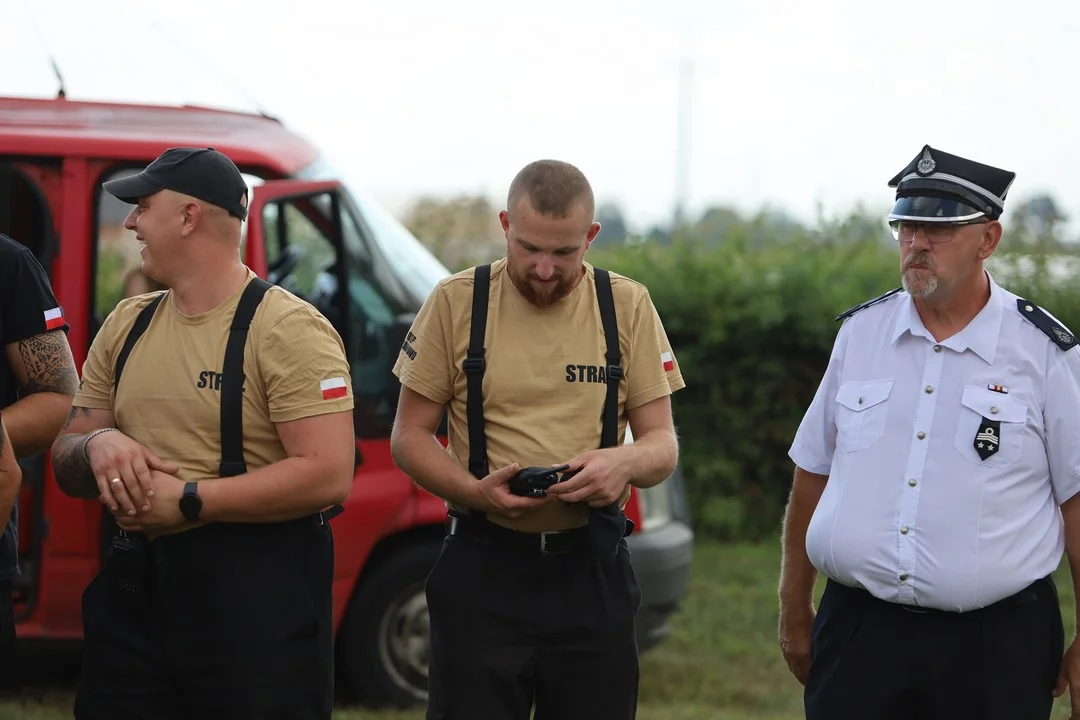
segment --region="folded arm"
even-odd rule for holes
[[[20,388],[20,399],[4,410],[7,429],[15,455],[21,458],[47,451],[61,429],[72,404],[72,400],[78,388],[79,378],[64,330],[52,330],[4,345],[4,354]]]
[[[241,522],[280,522],[312,514],[345,500],[352,487],[356,449],[352,411],[344,411],[313,416],[275,424],[288,458],[241,475],[200,481],[198,487],[203,506],[201,519],[208,521]]]
[[[10,515],[17,499],[21,483],[21,469],[18,464],[11,446],[9,435],[6,428],[6,414],[0,418],[0,525],[7,520]]]
[[[86,447],[87,435],[95,430],[116,427],[115,418],[110,410],[73,406],[64,425],[52,445],[52,463],[54,475],[61,490],[70,497],[86,499],[96,499],[101,495],[95,475],[86,457]]]

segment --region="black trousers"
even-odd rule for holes
[[[605,554],[587,546],[564,554],[540,554],[538,543],[530,549],[510,543],[508,531],[481,532],[446,537],[441,554],[428,578],[426,590],[431,626],[427,720],[528,720],[535,702],[535,720],[632,720],[636,716],[639,670],[634,620],[641,598],[624,540]]]
[[[83,595],[84,652],[75,705],[76,720],[330,720],[333,703],[333,641],[331,588],[333,573],[333,541],[330,526],[311,517],[280,524],[212,524],[147,543],[145,605],[132,600],[130,562],[116,548]]]
[[[984,609],[963,613],[912,610],[879,600],[867,593],[828,580],[813,629],[810,672],[804,695],[807,720],[967,720],[1046,720],[1052,711],[1052,693],[1064,651],[1064,632],[1055,584],[1048,576],[1007,600]]]

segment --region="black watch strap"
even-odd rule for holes
[[[182,496],[179,502],[181,512],[185,519],[192,522],[198,521],[201,513],[202,506],[202,502],[198,495],[197,488],[197,482],[187,482],[185,484]]]

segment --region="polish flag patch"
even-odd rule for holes
[[[347,388],[344,378],[340,376],[323,380],[320,383],[320,389],[324,400],[330,400],[345,397],[347,394]]]
[[[62,309],[59,307],[44,311],[44,315],[45,325],[47,330],[52,330],[63,326],[65,322]]]
[[[664,371],[667,372],[673,370],[674,366],[673,360],[672,353],[668,352],[663,352],[661,355],[661,359]]]

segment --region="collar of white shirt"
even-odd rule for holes
[[[988,364],[992,364],[996,354],[1003,314],[1003,293],[988,271],[984,270],[990,283],[990,297],[987,303],[963,330],[938,344],[959,353],[970,349]],[[912,297],[905,292],[902,297],[902,302],[906,305],[898,311],[892,338],[893,345],[906,333],[936,342],[921,320]]]

